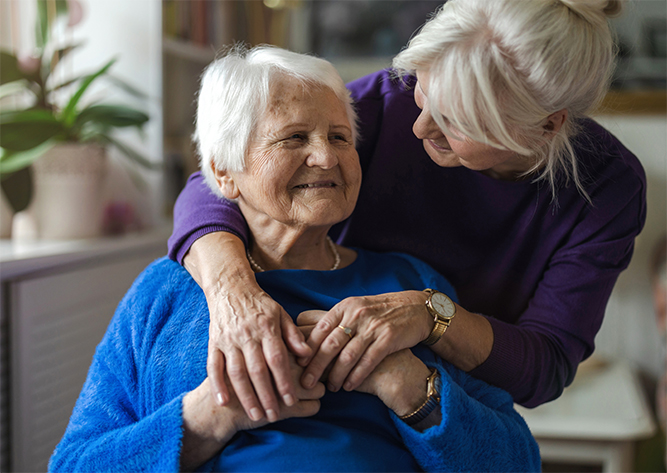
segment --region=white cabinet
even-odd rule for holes
[[[2,374],[0,384],[0,468],[4,471],[45,471],[51,453],[63,434],[73,407],[83,384],[96,347],[103,336],[117,305],[136,277],[151,261],[166,254],[167,228],[147,233],[116,238],[69,242],[39,242],[19,248],[8,241],[0,241],[0,277],[2,281],[0,335]]]

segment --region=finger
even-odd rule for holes
[[[315,325],[319,320],[325,316],[327,312],[323,310],[309,310],[301,312],[297,317],[296,322],[297,326],[306,325]]]
[[[290,362],[290,356],[285,345],[281,339],[273,338],[264,341],[262,347],[264,356],[273,379],[276,388],[284,403],[288,406],[294,405],[297,399],[296,394],[296,388],[291,371]]]
[[[235,349],[228,353],[227,358],[226,370],[237,397],[249,418],[254,421],[260,420],[265,415],[253,389],[246,366],[244,357],[240,350]]]
[[[373,371],[387,356],[391,354],[388,349],[382,349],[375,344],[372,344],[361,357],[359,361],[349,374],[343,385],[343,389],[347,391],[351,391],[355,389],[364,382],[364,381]]]
[[[307,342],[313,351],[313,355],[306,360],[310,362],[312,358],[318,351],[321,345],[324,341],[339,324],[343,316],[336,311],[329,311],[317,322],[308,339]]]
[[[299,388],[297,394],[299,400],[312,399],[320,399],[326,393],[326,389],[323,383],[317,382],[315,386],[311,389],[305,389],[302,387]]]
[[[207,361],[207,372],[210,383],[210,389],[213,397],[218,405],[223,406],[229,403],[230,397],[225,380],[225,361],[224,354],[219,350],[215,348],[209,347],[209,353]]]
[[[346,344],[336,359],[332,368],[327,377],[327,385],[329,390],[335,392],[339,390],[350,373],[355,367],[366,352],[370,344],[370,340],[360,336],[356,336]],[[377,366],[383,357],[374,364]]]
[[[307,357],[312,355],[312,348],[306,343],[306,339],[302,333],[287,313],[283,311],[281,315],[281,328],[285,342],[291,351],[298,357]]]
[[[279,419],[279,404],[271,377],[271,373],[267,364],[262,347],[256,343],[252,343],[244,347],[244,355],[249,376],[257,396],[269,421],[274,422]]]
[[[319,380],[327,367],[336,356],[340,353],[342,349],[350,340],[349,336],[342,330],[336,329],[323,341],[319,349],[306,367],[302,376],[302,385],[306,388],[312,388],[317,380]],[[317,326],[311,335],[311,339],[317,330]]]
[[[296,417],[309,417],[315,415],[319,410],[321,405],[319,400],[304,400],[299,402],[294,406],[287,408],[284,414],[283,418]]]

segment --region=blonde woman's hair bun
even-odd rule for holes
[[[567,6],[570,10],[592,23],[596,23],[602,20],[620,15],[623,9],[624,0],[560,0],[560,2]]]

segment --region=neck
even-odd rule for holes
[[[296,232],[286,232],[278,237],[274,235],[269,238],[265,232],[255,231],[251,228],[253,238],[248,253],[254,262],[253,266],[256,271],[278,269],[295,269],[328,270],[338,266],[340,259],[338,252],[327,240],[327,229],[311,229],[302,233]]]

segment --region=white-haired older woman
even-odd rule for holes
[[[639,161],[617,139],[585,115],[594,110],[606,93],[614,61],[614,47],[607,17],[621,9],[618,0],[449,0],[393,61],[401,80],[384,70],[348,84],[360,117],[359,153],[365,178],[357,207],[348,222],[331,233],[339,242],[372,250],[406,252],[425,260],[451,280],[461,297],[455,312],[435,317],[424,308],[429,295],[418,291],[346,299],[320,319],[308,342],[312,352],[309,356],[278,305],[257,286],[250,266],[243,259],[246,236],[238,208],[209,199],[199,176],[194,176],[178,200],[169,255],[183,263],[203,287],[212,308],[210,373],[224,403],[226,385],[219,380],[225,365],[234,386],[252,382],[260,396],[242,400],[248,409],[274,406],[277,401],[261,388],[286,371],[284,341],[307,367],[301,383],[310,387],[333,359],[328,389],[354,389],[388,353],[426,341],[435,353],[476,377],[507,390],[518,403],[532,407],[557,397],[573,379],[579,362],[591,354],[610,293],[620,272],[627,267],[645,219],[645,176]],[[337,325],[353,327],[356,336],[341,347]],[[258,319],[269,320],[263,333],[243,336]],[[290,395],[296,387],[279,385],[280,394]]]
[[[223,407],[216,402],[206,374],[209,317],[205,296],[184,268],[165,257],[152,264],[138,279],[121,304],[97,353],[69,426],[50,463],[51,471],[170,471],[199,469],[206,471],[532,471],[540,469],[538,447],[506,392],[470,377],[422,347],[401,350],[385,358],[354,392],[327,393],[320,382],[311,389],[298,388],[295,397],[262,416],[248,417],[237,398],[246,393],[230,391],[230,401]],[[345,297],[420,288],[426,285],[455,295],[447,281],[428,265],[406,255],[357,251],[336,245],[327,236],[330,227],[351,215],[360,189],[361,171],[355,146],[354,115],[347,90],[332,65],[323,60],[265,46],[248,51],[234,50],[212,63],[203,76],[198,105],[196,140],[202,153],[202,167],[214,193],[236,201],[247,219],[251,240],[246,258],[260,271],[257,282],[295,318],[302,312],[312,321]],[[303,369],[290,356],[290,380],[296,384]],[[344,325],[336,331],[345,340],[355,333]],[[306,334],[314,327],[299,320]],[[448,300],[444,294],[436,291],[436,300]],[[259,320],[257,330],[265,329],[266,323]]]

